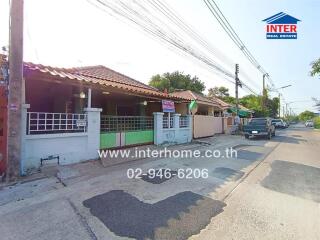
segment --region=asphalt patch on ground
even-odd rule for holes
[[[303,136],[299,135],[290,135],[293,137],[296,137],[299,138]]]
[[[150,239],[186,239],[191,236],[198,233],[210,223],[211,218],[221,213],[226,204],[220,201],[214,200],[189,191],[182,192],[153,204],[145,203],[133,196],[121,190],[114,190],[103,194],[98,195],[83,202],[84,206],[90,209],[91,214],[98,218],[108,229],[118,236],[134,238],[139,240]]]
[[[301,164],[284,161],[277,160],[271,163],[272,169],[270,173],[261,183],[262,186],[271,190],[307,199],[312,200],[316,202],[320,202],[320,168],[318,168]]]
[[[244,172],[235,170],[230,168],[220,167],[216,168],[215,168],[213,172],[213,176],[220,179],[225,180],[229,180],[236,181],[240,179],[244,174]]]
[[[166,176],[166,172],[165,174],[166,169],[156,169],[155,172],[156,173],[152,175],[148,173],[146,175],[142,175],[141,179],[147,182],[154,184],[160,184],[172,178],[177,175],[177,171],[172,170],[168,171],[170,172],[169,176]]]
[[[280,142],[285,143],[296,144],[300,144],[302,142],[307,142],[307,140],[302,138],[293,137],[289,136],[276,136],[272,141]]]
[[[259,160],[264,154],[262,153],[257,152],[253,151],[245,150],[242,149],[237,151],[237,158],[246,160],[255,161]]]
[[[240,148],[252,146],[253,145],[245,144],[239,144],[234,146],[231,148],[236,149],[240,149]]]

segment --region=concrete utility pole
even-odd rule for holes
[[[242,85],[238,77],[239,71],[239,64],[235,64],[235,89],[236,105],[236,113],[238,117],[239,115],[239,103],[238,92],[238,88],[239,86],[242,87]]]
[[[267,93],[266,94],[265,79],[267,75],[268,77],[268,74],[266,73],[264,74],[263,75],[263,84],[262,99],[262,110],[263,110],[265,109]]]
[[[15,180],[20,174],[21,147],[21,118],[22,96],[23,72],[23,0],[11,0],[10,25],[10,33],[9,56],[9,85],[8,108],[8,158],[7,177],[11,180]]]
[[[281,116],[281,100],[280,99],[281,95],[279,92],[279,119]]]

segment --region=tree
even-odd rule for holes
[[[312,71],[311,69],[311,73],[310,71],[311,76],[315,76],[320,74],[320,58],[315,61],[311,63]]]
[[[310,111],[307,110],[299,114],[299,119],[302,121],[306,121],[312,119],[316,116],[315,113],[314,113]]]
[[[312,99],[315,103],[315,107],[319,108],[318,109],[319,112],[320,110],[320,100],[314,97],[312,97]]]
[[[240,99],[239,100],[240,104],[249,109],[254,111],[256,117],[260,117],[265,116],[265,114],[262,109],[262,97],[260,96],[256,96],[252,94],[250,95],[245,96]]]
[[[154,87],[161,91],[165,91],[166,90],[169,92],[173,92],[177,90],[189,90],[202,94],[202,93],[205,89],[205,84],[196,76],[191,77],[189,74],[185,74],[182,72],[177,71],[170,73],[168,72],[161,75],[159,74],[152,76],[151,80],[149,81],[149,85]]]
[[[217,87],[215,87],[208,89],[208,95],[206,95],[210,98],[211,97],[216,97],[222,100],[227,103],[231,104],[235,104],[236,102],[235,98],[231,96],[230,96],[228,88],[222,86],[220,87],[215,86]]]
[[[220,98],[227,97],[231,96],[229,94],[229,89],[225,87],[221,86],[222,87],[215,87],[208,89],[208,97],[218,97]]]
[[[272,99],[268,98],[269,97],[265,98],[265,105],[263,109],[262,106],[262,102],[264,97],[262,96],[257,96],[252,94],[243,97],[239,100],[240,104],[249,109],[254,111],[255,113],[255,117],[271,117],[275,118],[278,114],[279,104],[279,98],[276,97]]]
[[[279,111],[279,107],[280,101],[278,97],[275,97],[272,99],[267,98],[266,101],[266,108],[268,112],[267,112],[269,117],[276,118],[278,115]]]

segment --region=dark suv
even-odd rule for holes
[[[272,123],[270,118],[254,118],[246,125],[244,125],[243,129],[245,137],[248,138],[251,136],[253,137],[256,136],[261,136],[266,137],[271,140],[272,136],[275,136],[275,127]]]

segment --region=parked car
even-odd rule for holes
[[[286,123],[281,119],[272,119],[272,125],[274,125],[276,129],[277,128],[282,128],[282,129],[287,127]]]
[[[308,120],[305,122],[305,126],[308,127],[314,127],[314,123],[313,120]]]
[[[246,139],[247,138],[248,139],[250,137],[262,136],[268,138],[269,140],[273,137],[271,136],[275,136],[275,127],[272,123],[272,120],[269,118],[253,118],[248,124],[243,126],[243,131]]]

